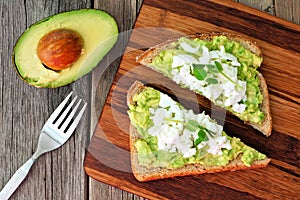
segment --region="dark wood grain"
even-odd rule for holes
[[[269,43],[286,49],[300,53],[299,45],[300,43],[299,39],[299,32],[290,27],[285,22],[284,24],[271,20],[246,12],[242,12],[236,8],[232,6],[225,6],[218,3],[220,1],[205,1],[201,2],[202,6],[194,6],[200,2],[196,0],[184,1],[178,0],[174,0],[171,5],[168,1],[164,1],[148,0],[150,1],[145,1],[145,5],[156,8],[165,10],[167,12],[173,12],[179,15],[190,17],[190,18],[201,19],[201,21],[208,21],[212,24],[220,27],[225,28],[244,34],[250,35],[255,38],[263,40]],[[278,38],[283,36],[285,35],[289,36],[284,38],[284,40]]]
[[[297,66],[292,63],[300,63],[300,45],[297,40],[291,46],[288,38],[298,39],[300,31],[299,26],[232,2],[205,1],[200,4],[195,1],[171,1],[146,0],[143,5],[125,54],[124,55],[105,104],[89,148],[87,154],[85,162],[85,170],[93,178],[147,198],[156,199],[171,199],[176,197],[187,198],[195,198],[199,197],[194,191],[205,186],[207,192],[203,193],[203,198],[222,198],[235,199],[242,196],[248,199],[265,198],[269,199],[282,197],[297,198],[300,184],[299,163],[300,126],[298,122],[300,106],[300,99],[299,95],[300,87],[300,72]],[[223,31],[245,35],[257,43],[261,47],[264,57],[264,61],[260,70],[266,78],[269,87],[274,129],[271,137],[266,138],[231,115],[227,113],[224,129],[231,135],[240,137],[244,142],[267,154],[272,160],[269,166],[264,169],[222,173],[210,175],[193,176],[142,183],[135,180],[130,170],[129,143],[128,133],[129,121],[126,112],[126,91],[136,79],[154,85],[163,91],[174,94],[183,105],[196,111],[203,110],[215,112],[221,109],[210,106],[210,102],[200,96],[196,96],[188,90],[179,88],[176,84],[151,70],[136,64],[135,58],[147,48],[165,40],[174,37],[209,31]],[[149,27],[161,27],[149,30],[144,30]]]

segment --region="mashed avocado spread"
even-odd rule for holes
[[[170,78],[182,87],[186,87],[197,93],[205,96],[217,105],[227,109],[244,121],[259,124],[263,122],[264,118],[264,114],[260,107],[263,100],[262,94],[260,90],[260,82],[257,69],[261,64],[262,58],[252,53],[237,42],[229,40],[226,36],[216,36],[210,41],[195,39],[182,38],[173,44],[174,48],[162,51],[158,56],[153,59],[151,65],[159,71]]]
[[[181,167],[187,164],[193,164],[198,163],[204,166],[225,166],[232,160],[238,157],[249,167],[255,160],[261,160],[266,158],[265,155],[246,145],[237,138],[228,136],[217,123],[208,116],[202,113],[196,115],[190,110],[186,110],[179,104],[166,95],[150,87],[145,87],[140,93],[133,96],[133,103],[129,105],[129,109],[128,113],[132,124],[137,128],[140,138],[136,141],[134,145],[138,153],[138,158],[140,165],[150,167],[157,167],[176,168]]]

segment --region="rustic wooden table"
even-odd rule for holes
[[[70,85],[54,89],[38,89],[28,85],[19,79],[14,71],[11,57],[14,45],[19,36],[28,26],[45,17],[64,11],[82,8],[95,8],[107,11],[117,20],[120,31],[130,30],[133,25],[138,14],[139,9],[142,4],[142,0],[80,0],[64,1],[28,0],[24,1],[16,0],[12,1],[0,0],[1,27],[0,52],[0,99],[0,108],[1,112],[0,123],[0,187],[1,189],[13,174],[32,154],[36,148],[40,130],[46,120],[59,103],[69,92],[73,91],[89,103],[89,107],[75,133],[63,147],[55,151],[46,154],[35,163],[28,176],[13,195],[11,199],[98,199],[102,200],[109,199],[143,199],[137,196],[96,181],[88,177],[83,170],[83,162],[90,138],[93,131],[118,65],[119,59],[110,64],[110,58],[104,59],[98,67],[91,73]],[[300,5],[299,0],[238,0],[238,2],[251,6],[300,25]],[[102,69],[109,65],[107,71]]]

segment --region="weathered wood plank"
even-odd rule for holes
[[[270,14],[294,23],[299,24],[300,24],[300,14],[299,16],[300,8],[300,2],[297,0],[264,0],[260,1],[254,0],[233,0],[235,1],[252,7],[261,10]]]
[[[274,4],[273,0],[264,0],[260,1],[254,0],[235,0],[235,1],[240,3],[257,9],[268,13],[272,15],[274,15]]]
[[[90,83],[88,76],[71,85],[55,89],[38,89],[28,85],[18,78],[12,66],[11,57],[13,46],[17,39],[28,26],[43,18],[60,12],[74,9],[90,7],[91,3],[89,0],[85,1],[32,1],[29,0],[25,1],[0,1],[1,25],[1,57],[0,61],[1,69],[0,80],[1,84],[1,115],[0,126],[3,131],[0,135],[0,166],[0,188],[2,188],[16,170],[20,166],[29,158],[36,149],[41,128],[52,112],[66,95],[72,90],[87,101],[89,100],[88,91]],[[88,115],[86,114],[77,130],[68,142],[61,148],[55,151],[46,154],[39,159],[32,168],[28,176],[18,189],[13,195],[11,199],[84,199],[86,195],[87,179],[82,167],[82,161],[85,155],[85,147],[87,139],[87,129]]]
[[[42,127],[44,121],[48,112],[47,103],[47,95],[41,91],[35,92],[35,89],[29,86],[24,86],[25,84],[17,77],[12,65],[11,59],[11,55],[14,43],[23,30],[25,30],[27,21],[31,21],[26,16],[26,6],[23,1],[17,1],[13,2],[7,1],[1,1],[0,9],[2,14],[1,25],[1,38],[1,80],[0,78],[1,84],[1,126],[2,132],[0,136],[1,146],[1,162],[0,187],[2,188],[17,168],[27,160],[35,149],[36,142],[38,137],[38,132],[35,127]],[[37,196],[37,198],[44,198],[45,190],[42,183],[45,176],[43,168],[44,166],[41,162],[37,162],[32,171],[26,181],[26,183],[22,184],[17,192],[11,199],[20,199],[25,196],[26,197],[32,196],[35,193],[28,188],[34,187],[41,191]],[[37,104],[33,101],[38,99],[45,103],[41,104]],[[32,174],[37,174],[37,177],[33,178]],[[33,98],[35,94],[39,98]]]
[[[296,0],[274,0],[275,17],[276,16],[282,18],[297,24],[300,24],[300,1]]]

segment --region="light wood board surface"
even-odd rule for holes
[[[61,148],[45,155],[36,162],[28,176],[11,199],[79,199],[95,199],[99,200],[114,199],[140,199],[140,197],[92,179],[87,176],[83,169],[83,162],[91,134],[96,124],[119,63],[118,59],[112,63],[104,60],[94,71],[83,78],[67,86],[55,89],[38,89],[28,85],[19,79],[13,69],[11,58],[14,44],[20,35],[28,26],[45,17],[64,11],[82,8],[96,8],[105,10],[115,17],[121,31],[130,30],[136,19],[142,0],[80,0],[64,1],[30,0],[22,1],[18,0],[10,1],[0,0],[0,6],[1,20],[0,59],[1,70],[0,75],[0,115],[0,188],[2,188],[12,175],[35,151],[40,130],[46,120],[62,99],[72,90],[89,103],[90,111],[86,113],[79,127],[69,141]],[[239,2],[250,6],[295,23],[300,24],[299,0],[240,0]],[[109,68],[103,74],[103,69],[107,64],[111,64]]]

